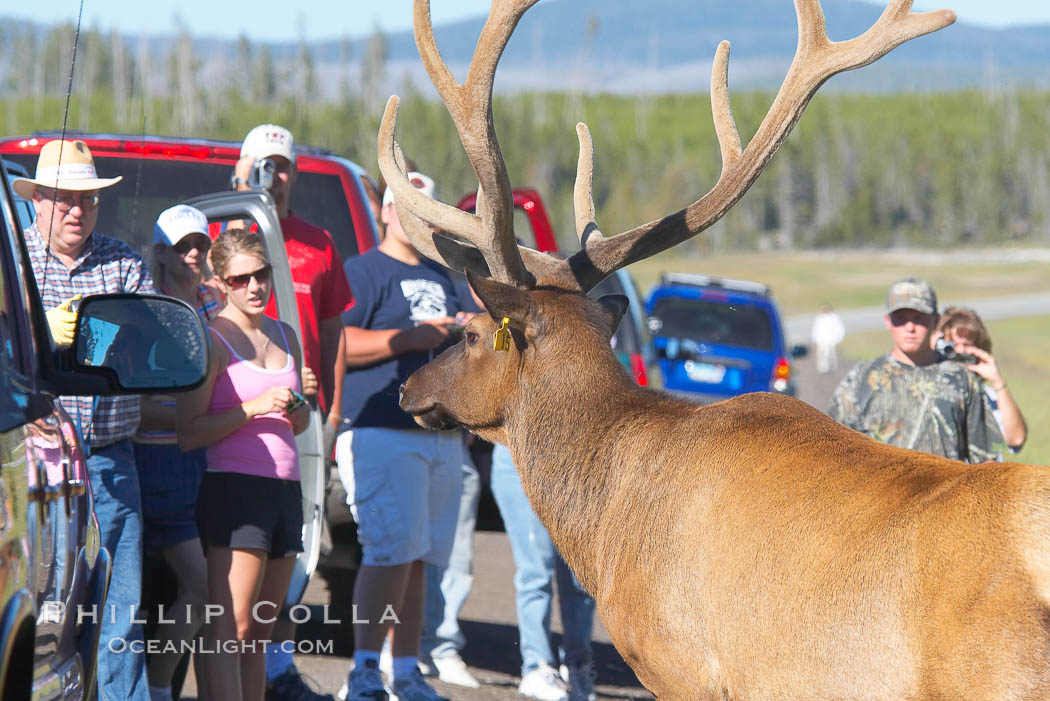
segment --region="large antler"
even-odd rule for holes
[[[461,140],[478,175],[482,190],[499,193],[479,200],[479,215],[507,228],[486,227],[483,236],[473,216],[430,201],[409,185],[393,135],[396,119],[397,98],[391,98],[380,132],[380,166],[389,182],[394,168],[401,181],[395,190],[401,214],[402,190],[413,197],[404,202],[415,214],[442,229],[458,234],[480,248],[495,278],[522,284],[531,280],[514,276],[512,263],[524,262],[536,282],[585,292],[619,268],[651,256],[684,241],[714,224],[742,197],[781,146],[820,86],[834,74],[868,65],[905,42],[946,27],[956,20],[953,10],[911,13],[912,0],[893,0],[870,29],[854,39],[833,43],[829,38],[819,0],[795,0],[799,34],[795,57],[773,104],[747,148],[743,150],[730,106],[728,87],[729,43],[722,41],[715,55],[711,85],[712,110],[723,163],[719,179],[709,192],[683,210],[612,237],[603,237],[595,221],[592,193],[593,149],[589,131],[583,123],[577,125],[580,150],[574,198],[577,231],[582,249],[564,261],[523,248],[513,253],[509,184],[491,121],[491,74],[518,18],[536,0],[493,0],[493,9],[475,53],[492,61],[481,61],[488,81],[487,91],[453,92],[447,88],[452,79],[434,47],[428,0],[415,0],[415,30],[422,57],[461,134]],[[421,253],[453,267],[467,267],[485,273],[477,249],[433,233],[417,219],[425,234],[409,232]],[[477,129],[484,115],[488,144],[479,139]],[[504,214],[494,217],[492,207],[505,207]],[[476,131],[465,132],[460,122],[469,123]],[[486,235],[504,236],[502,242],[491,241]],[[484,48],[487,41],[498,41],[492,49]],[[507,28],[506,35],[489,27]]]
[[[512,189],[494,129],[492,110],[492,88],[497,64],[513,31],[524,12],[539,0],[495,1],[477,44],[465,83],[460,86],[442,60],[434,38],[429,0],[416,0],[414,6],[414,25],[417,48],[434,85],[449,111],[479,182],[475,216],[428,198],[415,190],[408,180],[400,150],[393,138],[396,122],[398,99],[392,96],[384,114],[379,136],[379,162],[381,170],[394,192],[402,225],[420,253],[461,271],[465,266],[504,282],[525,286],[534,282],[522,261],[513,233]],[[477,250],[432,231],[426,222],[462,237],[475,245]],[[478,260],[477,248],[485,260]],[[403,216],[407,208],[411,216]]]

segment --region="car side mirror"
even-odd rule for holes
[[[197,312],[185,302],[169,297],[149,295],[117,294],[90,296],[80,302],[73,348],[73,363],[75,371],[107,375],[118,391],[138,393],[186,390],[198,386],[206,377],[208,362],[208,346],[203,324]]]
[[[790,354],[792,358],[800,358],[808,356],[808,347],[804,345],[793,345],[790,350]]]

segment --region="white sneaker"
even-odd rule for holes
[[[449,655],[432,659],[433,665],[436,669],[438,678],[444,682],[460,686],[476,689],[480,687],[480,683],[470,672],[459,654],[455,652]]]
[[[542,701],[568,701],[568,687],[559,676],[556,670],[544,664],[530,671],[523,676],[517,692],[521,695]]]
[[[595,686],[596,673],[591,662],[580,665],[561,666],[561,676],[569,684],[569,701],[596,701],[597,697]]]
[[[385,675],[387,679],[393,679],[393,658],[389,638],[384,638],[384,643],[380,653],[379,666],[380,671]]]

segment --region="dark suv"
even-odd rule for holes
[[[768,287],[760,283],[699,275],[665,273],[650,292],[646,305],[649,331],[652,335],[654,351],[666,389],[685,393],[702,401],[715,401],[750,392],[768,391],[794,395],[795,387],[789,358],[804,355],[805,349],[799,346],[788,352],[779,312]]]
[[[54,399],[60,395],[136,394],[192,388],[203,381],[207,360],[205,331],[194,309],[176,300],[158,296],[92,295],[81,300],[73,345],[62,353],[52,351],[47,324],[22,235],[22,228],[5,169],[0,166],[0,699],[92,699],[99,629],[90,607],[104,605],[109,581],[109,554],[101,547],[82,444],[76,428]]]

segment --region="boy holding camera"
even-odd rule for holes
[[[927,282],[914,278],[896,281],[889,290],[884,321],[894,343],[890,353],[857,364],[849,371],[835,392],[828,413],[832,418],[883,443],[932,453],[972,463],[1000,460],[1005,447],[1003,437],[987,397],[977,376],[969,371],[963,363],[945,361],[932,347],[931,337],[939,319],[935,292]]]

